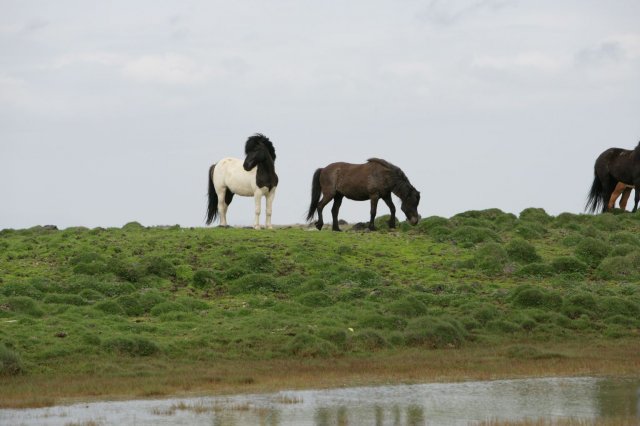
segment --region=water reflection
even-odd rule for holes
[[[640,379],[549,378],[542,379],[371,387],[289,392],[270,394],[209,398],[107,402],[27,410],[0,410],[0,424],[15,424],[62,425],[74,423],[158,425],[167,424],[230,426],[257,425],[274,426],[299,425],[320,426],[373,425],[379,426],[450,425],[466,424],[488,420],[515,420],[527,418],[544,418],[554,420],[570,418],[587,420],[611,417],[640,418],[639,398]]]

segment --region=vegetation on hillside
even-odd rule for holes
[[[638,338],[640,326],[640,215],[627,214],[579,215],[565,213],[553,218],[540,209],[529,208],[517,216],[496,209],[464,212],[451,218],[428,217],[413,228],[403,222],[396,231],[385,229],[386,217],[377,219],[379,232],[313,232],[297,227],[267,231],[240,229],[160,227],[146,228],[135,222],[120,228],[72,228],[57,230],[46,227],[0,231],[0,375],[101,372],[101,361],[162,358],[186,361],[358,356],[380,350],[458,348],[468,345],[508,345],[512,357],[549,356],[526,344],[545,341]]]

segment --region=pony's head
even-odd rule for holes
[[[407,219],[411,225],[416,225],[422,217],[418,213],[417,209],[420,199],[420,192],[416,190],[413,186],[409,184],[402,193],[400,198],[402,203],[401,205],[401,209],[404,213],[406,215]]]
[[[274,162],[276,157],[274,146],[271,141],[264,135],[258,133],[250,137],[249,137],[245,145],[245,151],[246,157],[242,167],[247,171],[251,170],[259,164],[268,161]]]

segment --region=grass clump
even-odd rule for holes
[[[640,252],[635,251],[623,256],[615,256],[604,259],[597,268],[596,275],[600,278],[606,280],[635,280],[640,278]]]
[[[6,298],[4,303],[5,309],[11,312],[18,314],[27,315],[33,317],[41,317],[45,314],[37,302],[31,298],[26,296],[15,296]]]
[[[474,254],[473,263],[475,267],[489,274],[499,274],[503,272],[508,260],[508,255],[506,250],[499,243],[486,243],[479,247]]]
[[[510,296],[510,299],[513,305],[520,307],[531,308],[537,308],[554,309],[562,304],[562,297],[555,292],[531,285],[521,285],[514,289]]]
[[[609,244],[599,239],[588,237],[580,241],[575,248],[575,254],[577,258],[591,267],[597,267],[602,260],[608,255],[611,249]]]
[[[413,320],[408,324],[405,333],[405,338],[407,343],[412,346],[425,346],[431,348],[451,348],[460,347],[465,340],[467,334],[465,328],[456,320],[451,318],[421,317]]]
[[[105,340],[102,344],[103,347],[106,351],[116,353],[120,355],[125,355],[135,357],[145,357],[157,354],[160,350],[156,343],[146,338],[138,336],[129,336],[125,337],[117,337]]]
[[[229,283],[229,291],[233,294],[270,293],[276,292],[278,289],[278,281],[272,276],[267,274],[257,273],[254,273],[245,275]]]
[[[520,238],[515,238],[508,243],[506,247],[506,252],[510,260],[523,264],[528,264],[541,261],[541,258],[533,245],[524,239]]]
[[[5,376],[13,376],[18,375],[24,373],[24,369],[22,361],[20,356],[13,350],[9,348],[3,343],[0,342],[0,377]]]
[[[489,241],[499,241],[498,235],[490,229],[476,226],[460,226],[451,233],[451,238],[456,244],[466,248],[471,247],[477,244]]]
[[[324,357],[328,357],[336,354],[338,351],[337,347],[333,344],[317,336],[307,333],[302,333],[296,335],[286,347],[286,352],[296,356],[305,358]]]

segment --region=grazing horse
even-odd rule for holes
[[[253,196],[255,200],[255,214],[254,229],[260,229],[259,219],[261,212],[261,197],[266,197],[266,228],[272,229],[271,219],[272,211],[272,205],[278,182],[278,177],[275,172],[274,163],[276,156],[274,146],[268,138],[261,134],[255,134],[246,140],[245,149],[246,157],[244,161],[234,158],[225,158],[210,167],[208,178],[208,206],[206,223],[210,224],[220,213],[220,227],[228,227],[226,217],[227,209],[235,194],[242,196]]]
[[[633,151],[619,148],[610,148],[604,151],[596,160],[594,167],[594,180],[587,198],[585,209],[590,212],[594,212],[601,207],[603,213],[614,206],[611,205],[611,198],[618,183],[623,183],[627,185],[631,185],[635,188],[634,207],[632,212],[636,212],[640,198],[640,142]]]
[[[390,209],[391,217],[389,221],[389,227],[394,228],[396,224],[395,212],[396,210],[391,197],[392,192],[402,200],[401,208],[412,225],[416,225],[420,218],[417,209],[420,198],[420,193],[411,184],[402,170],[396,166],[382,159],[372,158],[364,164],[353,164],[338,162],[316,170],[313,176],[311,202],[306,220],[311,222],[317,210],[318,218],[316,229],[321,230],[324,224],[322,213],[324,207],[333,199],[332,215],[333,219],[332,230],[340,231],[338,224],[338,213],[343,197],[358,201],[371,200],[369,229],[374,231],[374,220],[376,215],[378,200],[382,199]]]

